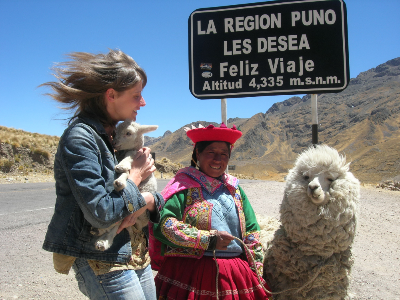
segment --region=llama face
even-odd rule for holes
[[[116,135],[113,141],[113,146],[115,150],[137,149],[143,147],[143,137],[139,137],[139,127],[137,123],[131,122],[123,122],[118,126],[116,131]]]

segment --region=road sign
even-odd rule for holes
[[[196,97],[202,99],[214,99],[257,96],[291,94],[340,92],[346,88],[350,79],[349,73],[346,6],[342,0],[299,0],[295,1],[273,1],[222,7],[196,9],[189,17],[189,53],[190,91]]]

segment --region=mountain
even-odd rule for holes
[[[348,87],[343,92],[318,95],[319,142],[330,145],[346,156],[351,163],[350,169],[362,183],[376,183],[388,180],[400,181],[400,56],[360,74],[355,78],[351,79]],[[273,180],[282,180],[292,166],[298,154],[312,144],[311,113],[311,94],[303,97],[291,97],[284,101],[274,104],[264,113],[259,113],[249,118],[239,118],[227,119],[229,128],[234,124],[244,133],[235,145],[229,163],[237,168],[233,172],[260,179]],[[24,176],[39,173],[52,174],[54,156],[59,138],[0,126],[0,175],[17,174]],[[156,154],[157,164],[162,164],[163,172],[169,172],[170,166],[180,163],[184,166],[189,166],[193,147],[183,128],[201,123],[204,127],[210,124],[217,126],[221,124],[198,121],[183,126],[175,132],[166,131],[164,135],[157,138],[145,137],[145,145],[151,147]]]
[[[154,138],[155,137],[144,136],[144,146],[149,147],[151,146],[160,140],[164,138],[168,135],[172,133],[171,131],[167,130],[164,134],[163,136]]]
[[[363,183],[374,183],[389,179],[400,180],[400,115],[400,56],[365,72],[360,73],[356,78],[351,79],[348,87],[343,92],[318,95],[318,110],[319,126],[318,131],[319,143],[325,143],[337,149],[340,153],[344,154],[351,163],[351,170]],[[312,144],[311,113],[311,94],[303,97],[292,97],[282,102],[276,103],[266,112],[257,114],[248,119],[237,118],[227,120],[230,128],[234,122],[244,134],[235,145],[230,164],[236,166],[235,173],[240,173],[261,179],[282,180],[292,165],[298,154]],[[175,162],[189,165],[193,148],[191,141],[186,136],[183,127],[190,127],[190,124],[185,124],[182,128],[163,137],[151,145],[152,151],[156,152],[158,157],[165,157]],[[192,124],[207,126],[211,122],[197,121]]]

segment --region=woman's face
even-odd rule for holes
[[[127,119],[134,121],[136,121],[137,112],[141,107],[147,105],[141,94],[142,90],[142,81],[133,87],[129,89],[122,92],[118,92],[113,89],[107,90],[106,95],[106,101],[107,111],[112,119],[115,121],[123,121]]]
[[[199,164],[201,171],[208,175],[208,176],[216,178],[223,174],[225,171],[229,162],[229,149],[227,143],[223,142],[214,142],[209,145],[199,154],[196,148],[196,154]]]

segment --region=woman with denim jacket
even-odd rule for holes
[[[54,213],[45,238],[43,249],[53,252],[54,268],[61,273],[67,274],[72,266],[81,292],[91,299],[156,299],[153,275],[150,266],[150,260],[147,250],[147,238],[144,231],[130,234],[125,228],[134,224],[138,216],[145,212],[152,222],[158,222],[160,205],[164,202],[160,194],[140,193],[137,186],[155,170],[154,162],[151,157],[149,148],[143,148],[137,153],[131,168],[126,188],[118,192],[114,190],[113,183],[115,174],[114,168],[117,163],[112,144],[116,124],[126,119],[135,120],[139,109],[146,104],[141,93],[147,82],[146,74],[131,57],[120,51],[111,50],[106,54],[95,54],[76,52],[69,54],[71,60],[55,67],[57,81],[43,84],[52,88],[54,93],[49,95],[75,112],[60,140],[54,163],[54,172],[57,196]],[[123,219],[110,248],[104,251],[96,250],[94,241],[95,237],[93,228],[106,228]]]

